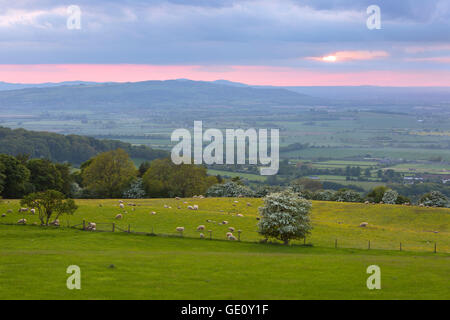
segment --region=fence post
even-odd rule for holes
[[[112,223],[112,232],[115,232],[115,223]]]
[[[238,241],[240,241],[240,238],[241,230],[238,230]]]
[[[434,248],[434,253],[437,253],[437,245],[435,241]]]
[[[339,240],[335,239],[335,248],[337,248],[337,241]]]
[[[210,238],[211,241],[212,239],[212,230],[209,230]]]
[[[128,226],[128,233],[130,233],[130,223]]]
[[[86,223],[84,219],[83,220],[83,229],[85,232],[86,228]]]
[[[371,246],[370,239],[368,242],[368,248],[370,251]]]

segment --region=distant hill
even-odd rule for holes
[[[142,158],[147,160],[151,160],[169,156],[168,152],[154,149],[144,146],[132,146],[131,144],[114,140],[100,140],[90,137],[75,135],[62,135],[54,133],[29,131],[22,129],[17,129],[13,130],[8,128],[0,127],[0,154],[9,154],[15,156],[19,154],[26,154],[33,158],[44,158],[59,162],[69,162],[73,164],[78,165],[84,162],[99,153],[120,148],[124,149],[133,158]]]
[[[184,80],[171,80],[167,81],[150,81],[130,83],[111,83],[99,84],[65,85],[53,87],[30,88],[18,90],[0,91],[0,111],[17,112],[38,112],[56,110],[60,111],[77,110],[93,110],[97,112],[140,112],[144,110],[160,111],[179,110],[192,110],[197,108],[234,107],[256,108],[278,106],[291,106],[306,105],[322,103],[323,100],[281,88],[264,88],[242,87],[207,82]]]
[[[95,84],[95,82],[73,81],[62,82],[56,83],[45,83],[33,84],[13,83],[9,83],[0,81],[0,91],[11,90],[17,90],[31,88],[43,88],[48,87],[65,86],[63,85],[69,86],[82,85],[91,84]]]

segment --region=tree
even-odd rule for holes
[[[169,159],[157,159],[152,162],[150,167],[144,175],[143,178],[144,187],[149,197],[173,197],[177,196],[182,197],[189,197],[195,195],[200,195],[205,193],[209,187],[217,183],[217,178],[214,176],[207,176],[207,170],[203,165],[184,164],[176,165]]]
[[[264,206],[259,208],[260,218],[258,225],[259,229],[259,233],[267,238],[274,238],[283,241],[284,244],[288,245],[290,240],[305,238],[310,232],[312,228],[310,218],[311,202],[299,197],[290,190],[286,190],[282,192],[270,194],[264,198]]]
[[[92,159],[92,161],[82,169],[82,173],[83,183],[85,187],[99,197],[112,198],[119,198],[137,175],[137,171],[133,163],[126,152],[120,148],[116,150],[102,153]]]
[[[63,181],[61,173],[53,163],[48,160],[44,159],[32,159],[25,164],[30,171],[30,182],[33,186],[33,191],[39,192],[51,189],[53,190],[62,191],[63,187]]]
[[[123,197],[123,198],[130,199],[140,199],[144,198],[146,194],[143,183],[142,178],[137,178],[137,179],[133,181],[128,189],[124,192]]]
[[[447,197],[440,192],[438,191],[431,191],[431,192],[424,195],[422,197],[420,200],[420,203],[426,206],[437,207],[446,207],[448,203],[448,201]]]
[[[339,202],[362,202],[363,200],[362,196],[357,192],[353,190],[347,189],[339,189],[333,196],[333,200]]]
[[[238,184],[231,181],[226,183],[220,184],[216,184],[212,186],[207,190],[206,195],[208,197],[236,197],[240,196],[247,197],[253,197],[255,194],[251,189],[243,185]]]
[[[37,209],[42,226],[43,225],[48,225],[51,218],[54,214],[55,216],[54,220],[58,219],[62,214],[73,215],[78,208],[73,199],[66,199],[64,195],[60,192],[55,190],[46,190],[48,191],[35,193],[30,194],[21,200],[21,205]]]
[[[383,186],[378,186],[371,190],[367,195],[368,198],[373,202],[378,203],[382,201],[384,194],[387,190],[390,190],[387,187]]]
[[[296,180],[294,180],[291,184],[291,185],[294,191],[299,192],[303,190],[307,190],[313,192],[315,192],[323,189],[323,185],[320,181],[306,178],[300,178]]]
[[[4,182],[0,182],[3,190],[1,195],[5,198],[21,198],[26,192],[26,183],[28,182],[30,175],[30,171],[22,164],[15,157],[3,154],[0,154],[0,179]]]
[[[399,194],[395,190],[389,189],[384,194],[382,199],[383,203],[390,204],[396,204]]]

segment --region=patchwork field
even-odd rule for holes
[[[305,247],[301,241],[289,247],[277,244],[259,244],[260,237],[257,232],[257,207],[262,204],[261,199],[168,199],[132,200],[136,205],[120,210],[118,200],[77,200],[80,207],[73,217],[61,219],[62,228],[33,226],[39,219],[26,212],[27,226],[12,225],[24,215],[18,213],[19,201],[3,201],[0,205],[0,213],[13,210],[0,220],[0,299],[60,298],[107,299],[296,299],[450,299],[450,285],[450,210],[400,206],[355,204],[327,202],[313,202],[313,229]],[[71,291],[66,288],[66,268],[70,265],[79,265],[82,271],[82,291]],[[382,272],[382,290],[371,291],[366,288],[366,268],[373,264],[379,265]],[[83,220],[97,222],[99,230],[111,231],[112,222],[116,224],[116,232],[85,232],[65,226],[80,224]],[[241,243],[224,240],[229,226],[241,231]],[[200,239],[196,227],[205,224],[207,239]],[[129,224],[132,232],[153,232],[159,236],[126,233]],[[186,227],[182,238],[174,229],[179,226]],[[198,204],[199,211],[188,210],[187,205]],[[117,213],[123,213],[124,220],[114,220]],[[367,228],[358,227],[362,221],[370,223]],[[212,231],[213,241],[209,240],[208,230]],[[220,225],[221,221],[228,221],[229,225]],[[433,253],[436,242],[438,253]],[[401,241],[403,252],[398,250]]]

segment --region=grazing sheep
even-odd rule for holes
[[[384,202],[382,201],[380,201],[379,204],[384,204]]]
[[[153,211],[152,210],[151,215],[156,215],[156,213],[157,212]]]
[[[228,221],[223,221],[222,223],[223,225],[227,225],[228,223]]]
[[[125,207],[123,203],[120,203],[119,206],[121,209],[125,209],[123,208]]]
[[[2,217],[6,217],[6,214],[2,214]]]
[[[55,226],[60,226],[60,223],[58,219],[54,220],[54,221],[49,224]]]
[[[188,208],[190,210],[195,210],[192,208],[194,207],[189,205]]]
[[[424,207],[424,204],[422,203],[419,204],[420,207]]]
[[[206,222],[211,223],[212,221],[213,220],[207,219]]]
[[[231,227],[229,227],[229,231],[231,232],[234,232],[235,230],[235,228]]]
[[[367,227],[368,225],[368,223],[366,222],[362,222],[360,225],[360,227]]]
[[[24,226],[27,222],[27,220],[25,219],[21,219],[16,223],[20,224],[24,224]]]
[[[21,212],[26,212],[30,209],[26,208],[20,208],[19,210],[19,214]]]
[[[180,198],[179,197],[175,197],[176,200],[180,200]]]
[[[370,202],[369,201],[365,201],[365,204],[369,204]]]
[[[251,205],[251,203],[247,202],[247,206],[250,207]]]
[[[186,229],[183,227],[178,227],[177,226],[176,231],[180,232],[180,233],[184,231]]]
[[[205,230],[205,226],[204,225],[200,225],[197,227],[197,231],[201,231]]]
[[[199,206],[198,208],[198,205],[194,205],[193,208],[193,210],[198,210]]]
[[[115,219],[119,219],[118,220],[123,218],[123,215],[121,214],[117,214],[115,218]]]
[[[31,210],[30,208],[30,213],[34,215],[36,212],[36,211],[33,207]]]
[[[13,211],[14,210],[11,209],[7,210],[8,215],[9,213],[13,213]]]
[[[184,201],[183,204],[188,204],[188,202]]]
[[[164,205],[164,208],[168,208],[168,206],[166,205]]]
[[[229,237],[228,235],[228,240],[232,241],[236,241],[237,239],[235,236],[231,235]]]
[[[205,196],[201,195],[197,198],[202,199],[204,199],[204,197]]]
[[[205,238],[205,235],[203,233],[200,233],[200,238],[203,238],[201,239]]]
[[[227,232],[229,233],[226,233],[226,237],[229,238],[230,236],[234,236],[233,235],[231,232]]]
[[[242,214],[238,214],[235,216],[239,217],[243,217],[243,215]]]
[[[96,231],[96,223],[90,222],[89,222],[87,227],[86,230],[91,231]]]
[[[178,206],[177,209],[181,209],[181,206]]]

